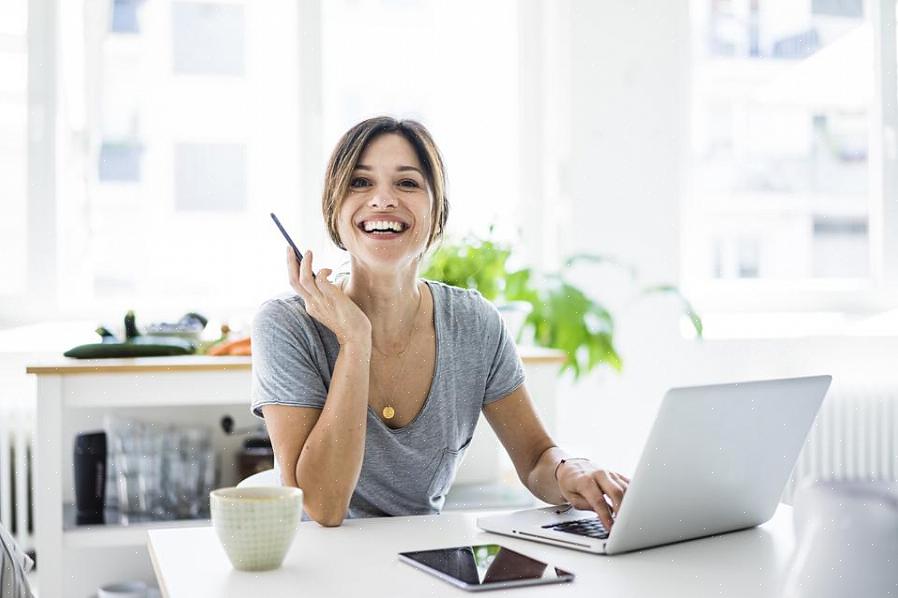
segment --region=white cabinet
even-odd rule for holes
[[[215,425],[224,413],[233,416],[239,428],[255,421],[249,411],[251,375],[250,357],[193,357],[90,360],[61,360],[28,366],[27,372],[37,377],[34,492],[35,540],[38,562],[38,585],[41,598],[88,597],[102,584],[125,579],[155,581],[146,547],[146,530],[181,525],[196,525],[197,521],[148,523],[124,526],[113,524],[77,527],[65,521],[74,501],[72,451],[75,434],[85,431],[102,429],[105,414],[117,413],[151,421]],[[528,376],[528,386],[549,429],[553,427],[555,374],[563,357],[559,352],[539,349],[520,350]],[[482,482],[499,472],[497,442],[486,424],[478,427],[478,447],[473,444],[459,474],[459,482]],[[236,484],[234,463],[241,439],[216,432],[215,443],[221,466],[221,486]]]

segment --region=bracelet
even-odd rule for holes
[[[583,460],[589,461],[589,458],[577,457],[573,458],[568,458],[559,460],[561,461],[556,465],[554,472],[554,476],[557,482],[558,480],[557,473],[560,466],[568,461]]]

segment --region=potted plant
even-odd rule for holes
[[[575,379],[604,364],[619,372],[622,368],[622,360],[614,344],[614,317],[607,307],[590,296],[569,280],[569,270],[580,264],[606,264],[625,269],[633,286],[639,285],[635,269],[610,257],[588,254],[579,254],[568,258],[558,272],[538,274],[528,267],[509,271],[506,264],[512,253],[510,245],[490,239],[469,235],[461,240],[444,242],[431,253],[423,270],[423,277],[460,287],[477,289],[485,298],[495,303],[505,317],[517,342],[528,331],[535,345],[563,350],[567,356],[561,371],[571,370]],[[638,295],[665,293],[675,295],[680,301],[698,336],[702,335],[702,320],[675,286],[667,283],[640,287]],[[515,330],[514,317],[523,320],[523,326]]]
[[[513,253],[511,245],[486,238],[470,235],[458,241],[446,240],[431,252],[422,271],[423,277],[463,288],[474,288],[497,306],[515,340],[529,342],[539,346],[563,350],[566,356],[560,372],[571,370],[575,380],[599,366],[606,365],[617,371],[622,370],[622,360],[614,345],[614,317],[609,309],[569,280],[570,269],[582,264],[606,264],[624,269],[630,283],[638,288],[638,294],[671,293],[679,298],[698,335],[702,332],[701,319],[673,285],[656,285],[639,288],[635,269],[611,258],[596,255],[580,254],[568,258],[559,272],[538,273],[530,268],[509,269],[508,263]],[[456,484],[482,487],[496,482],[500,474],[500,443],[486,426],[479,425],[456,478]],[[556,405],[545,401],[536,393],[534,397],[535,405],[551,433]]]

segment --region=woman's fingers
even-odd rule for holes
[[[583,510],[592,511],[592,507],[588,501],[579,494],[572,494],[565,497],[572,507],[579,510]]]
[[[328,299],[331,306],[336,306],[336,303],[339,299],[340,293],[337,285],[329,279],[333,269],[328,268],[324,268],[319,270],[314,279],[318,289],[321,293],[322,297]]]
[[[315,280],[320,290],[324,292],[333,289],[333,284],[329,279],[333,269],[327,268],[322,268],[315,276]]]
[[[630,482],[628,478],[618,473],[614,472],[610,472],[609,474],[611,478],[621,486],[624,490],[625,493],[627,491]]]
[[[289,280],[292,286],[299,282],[300,266],[291,247],[288,245],[286,248],[286,256],[288,275]]]
[[[581,475],[569,486],[570,491],[564,493],[566,497],[575,508],[594,511],[606,529],[610,531],[614,518],[619,511],[628,485],[626,479],[618,474],[601,470],[595,470]]]
[[[297,260],[296,256],[291,247],[287,246],[287,262],[288,280],[291,287],[303,300],[304,302],[308,303],[310,296],[309,292],[303,286],[301,279],[301,263]]]
[[[610,531],[613,524],[613,517],[611,507],[606,501],[602,492],[595,480],[590,477],[584,477],[577,494],[582,498],[584,502],[583,506],[573,505],[579,509],[591,510],[596,513],[606,530]]]
[[[314,299],[320,298],[321,293],[316,283],[312,269],[313,255],[309,249],[306,253],[300,265],[299,281],[304,290]]]
[[[594,474],[594,478],[601,491],[610,498],[612,505],[615,515],[619,510],[626,490],[606,472],[600,471]]]

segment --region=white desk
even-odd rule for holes
[[[469,594],[400,561],[396,557],[400,551],[496,542],[575,573],[574,583],[504,590],[520,598],[528,596],[677,597],[723,596],[728,597],[777,597],[793,547],[791,508],[782,505],[771,522],[754,529],[612,557],[601,556],[482,532],[475,526],[476,513],[448,512],[435,516],[350,520],[338,528],[323,528],[312,522],[303,523],[282,568],[271,572],[249,573],[233,570],[211,526],[150,531],[148,545],[160,587],[167,598],[216,598],[258,596],[263,598],[343,596],[385,597],[464,596]]]

